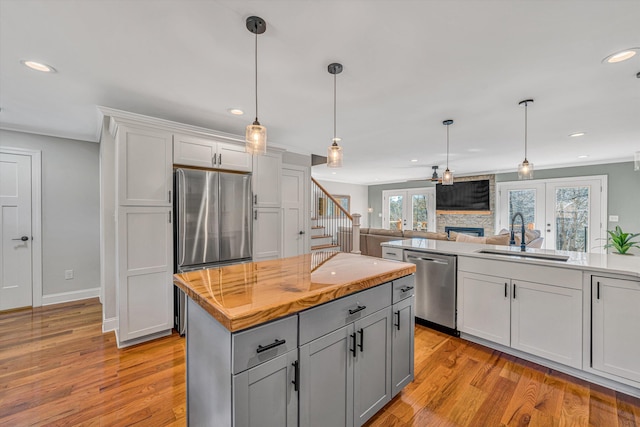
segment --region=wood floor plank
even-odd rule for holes
[[[185,340],[176,334],[129,348],[117,349],[114,334],[101,332],[102,307],[97,299],[37,308],[0,313],[0,426],[71,426],[94,427],[114,426],[185,427],[186,421]],[[417,325],[416,329],[415,380],[368,422],[366,427],[467,427],[526,425],[537,427],[571,426],[640,427],[640,399],[612,391],[494,350]]]

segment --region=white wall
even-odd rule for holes
[[[347,195],[351,196],[350,213],[358,213],[362,215],[361,222],[361,227],[369,227],[368,208],[368,186],[364,185],[344,183],[338,182],[317,180],[330,194]]]
[[[10,131],[0,130],[0,145],[6,147],[38,150],[42,151],[42,258],[43,304],[81,298],[85,295],[82,291],[99,288],[100,284],[99,269],[99,163],[98,158],[99,146],[95,143]],[[74,279],[64,280],[64,270],[74,270]],[[60,295],[71,292],[77,294]]]

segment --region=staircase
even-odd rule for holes
[[[340,251],[343,252],[352,252],[354,248],[359,252],[359,214],[351,215],[340,205],[338,201],[325,190],[315,179],[311,178],[312,182],[311,186],[312,202],[311,253]],[[358,237],[358,244],[354,246],[352,237],[355,233]],[[357,228],[357,233],[352,232]]]
[[[312,253],[317,252],[336,251],[340,251],[340,246],[334,242],[333,236],[331,234],[327,234],[326,227],[323,225],[317,225],[319,221],[318,218],[312,218],[311,237],[311,249]]]

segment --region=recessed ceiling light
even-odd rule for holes
[[[602,62],[612,63],[616,63],[624,61],[629,59],[636,55],[637,52],[640,48],[631,48],[621,51],[617,52],[608,56],[604,58]]]
[[[578,158],[582,159],[590,157],[587,155],[579,155]]]
[[[585,134],[585,132],[575,132],[577,133],[573,133],[568,136],[570,137],[577,137],[584,136]]]
[[[229,108],[227,111],[232,114],[235,115],[243,115],[244,113],[244,111],[240,109],[234,108]]]
[[[409,161],[414,162],[418,162],[418,159],[412,159]]]
[[[54,68],[48,65],[34,61],[28,60],[22,60],[21,63],[27,67],[37,71],[48,73],[55,73],[56,71]]]

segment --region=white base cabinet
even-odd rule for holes
[[[281,253],[281,235],[282,213],[281,208],[262,208],[258,209],[254,209],[253,234],[253,261],[260,261],[279,258]]]
[[[592,331],[592,368],[610,374],[640,383],[640,280],[627,280],[611,278],[600,276],[592,276],[591,285]]]
[[[118,283],[119,288],[118,299],[119,328],[118,335],[119,346],[126,345],[126,341],[169,330],[173,327],[173,258],[172,251],[173,231],[171,221],[171,207],[121,207],[119,211],[117,244],[119,268]]]
[[[467,272],[460,272],[458,276],[458,326],[460,331],[504,345],[509,347],[511,340],[511,307],[509,283],[511,279]]]
[[[582,291],[543,284],[516,280],[512,282],[511,327],[511,347],[525,352],[577,368],[582,368]]]
[[[581,272],[551,267],[528,265],[498,261],[459,257],[458,290],[458,325],[459,331],[576,368],[582,369],[582,307]],[[505,273],[503,277],[492,275],[496,272]],[[522,279],[526,278],[535,278],[539,283]]]

